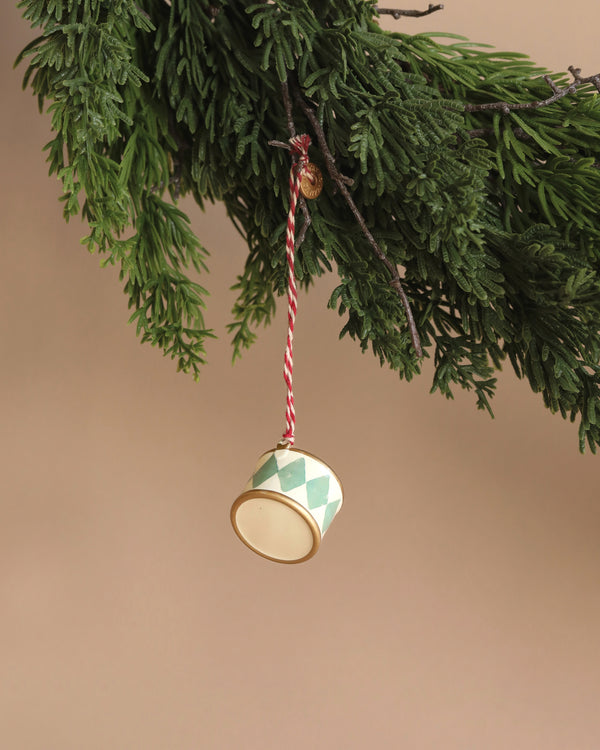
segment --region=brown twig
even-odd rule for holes
[[[493,128],[479,128],[475,129],[467,130],[466,132],[471,138],[475,138],[482,137],[489,135],[493,135],[495,131]],[[531,140],[533,137],[528,134],[521,128],[517,127],[512,130],[513,133],[517,139],[526,141],[527,140]]]
[[[152,20],[149,14],[142,8],[136,3],[135,2],[135,7],[138,12],[144,17],[148,20]]]
[[[575,92],[580,85],[592,82],[600,93],[600,74],[587,77],[580,77],[581,70],[569,65],[569,70],[573,76],[573,81],[568,85],[563,88],[558,87],[549,75],[544,75],[543,77],[553,93],[551,96],[543,100],[517,103],[497,102],[478,104],[465,104],[465,111],[470,112],[490,110],[499,110],[505,114],[509,114],[512,110],[537,109],[554,103],[564,97]]]
[[[286,115],[289,137],[292,138],[296,136],[295,124],[293,118],[293,112],[288,83],[287,80],[282,82],[281,86],[282,92],[282,97],[286,113]]]
[[[390,15],[397,20],[403,17],[422,17],[443,9],[445,5],[441,4],[434,5],[429,3],[428,9],[423,11],[415,10],[406,10],[382,8],[379,6],[374,7],[380,15],[386,14]]]
[[[596,74],[588,77],[580,77],[581,69],[573,66],[568,67],[569,72],[573,75],[574,81],[578,84],[593,83],[598,91],[600,92],[600,74]]]
[[[376,257],[380,260],[391,275],[390,285],[399,296],[405,312],[413,346],[417,357],[421,358],[423,354],[420,339],[410,304],[403,287],[397,268],[388,258],[375,240],[348,189],[349,179],[340,173],[327,143],[324,132],[313,110],[304,99],[299,89],[294,89],[293,96],[311,124],[315,133],[330,176],[344,197],[358,224],[364,235],[371,246]]]
[[[289,89],[287,81],[283,81],[281,85],[282,91],[282,96],[286,113],[288,130],[290,138],[296,137],[296,130],[293,116],[293,112]],[[298,197],[298,201],[301,210],[304,217],[304,221],[296,239],[294,247],[296,251],[302,245],[312,221],[304,196],[301,193]]]
[[[301,193],[298,197],[298,201],[304,217],[304,221],[296,239],[294,247],[296,251],[300,247],[312,222],[312,220],[304,197]],[[282,96],[286,112],[288,130],[291,138],[296,135],[295,123],[293,119],[292,106],[287,82],[282,82]],[[288,143],[276,140],[269,140],[267,144],[274,147],[283,148],[290,151],[290,144]]]
[[[174,172],[170,177],[167,183],[163,181],[157,184],[151,185],[149,189],[150,193],[154,194],[163,192],[166,186],[175,186],[173,194],[173,198],[177,201],[180,197],[181,185],[181,166],[177,165]]]
[[[306,236],[306,234],[312,222],[311,216],[305,201],[304,197],[300,195],[299,197],[299,201],[304,217],[304,221],[295,241],[294,248],[296,251],[301,246]]]

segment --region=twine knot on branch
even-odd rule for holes
[[[289,139],[290,147],[290,151],[295,162],[291,168],[297,180],[301,180],[304,176],[309,174],[307,167],[309,162],[308,149],[311,143],[310,135],[305,134],[293,136]]]

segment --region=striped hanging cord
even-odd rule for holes
[[[287,340],[284,361],[284,379],[287,387],[286,410],[286,429],[283,434],[281,443],[293,446],[295,438],[295,425],[296,421],[294,405],[293,386],[293,341],[295,322],[297,310],[297,291],[295,275],[295,213],[302,179],[308,172],[308,151],[311,141],[307,134],[292,137],[289,141],[293,161],[290,173],[290,204],[287,222],[286,241],[286,251],[288,270],[288,327]]]

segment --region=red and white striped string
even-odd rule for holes
[[[290,149],[293,161],[290,173],[290,204],[287,222],[286,241],[286,251],[288,270],[288,330],[286,347],[284,359],[284,379],[287,387],[286,410],[286,429],[282,437],[282,443],[287,443],[290,447],[294,444],[296,419],[295,415],[293,389],[293,341],[295,322],[297,310],[297,291],[295,275],[295,213],[302,179],[308,172],[308,150],[311,141],[308,135],[304,134],[290,138]]]

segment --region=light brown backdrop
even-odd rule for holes
[[[228,289],[244,261],[244,247],[218,206],[204,215],[186,200],[195,230],[212,253],[208,321],[222,337],[209,348],[210,363],[197,386],[155,350],[137,344],[115,270],[104,269],[78,245],[84,226],[62,221],[56,180],[48,178],[41,147],[48,139],[48,123],[9,66],[32,34],[10,1],[0,9],[2,103],[0,232],[2,251],[0,338],[3,356],[0,371],[0,747],[10,750],[214,750],[234,748],[409,748],[413,750],[596,750],[600,745],[599,678],[600,500],[597,489],[600,458],[578,455],[576,428],[545,412],[540,399],[508,372],[501,376],[493,423],[461,392],[453,403],[428,394],[431,372],[407,385],[348,342],[337,343],[339,319],[324,306],[335,279],[327,278],[300,301],[296,355],[298,444],[328,460],[345,481],[346,502],[316,558],[301,566],[279,566],[251,554],[231,532],[227,512],[260,453],[272,446],[283,428],[281,367],[285,320],[283,312],[241,363],[232,368],[225,327],[234,297]],[[396,23],[401,29],[453,31],[502,48],[524,51],[555,70],[578,64],[590,75],[600,69],[596,39],[600,10],[596,0],[582,0],[576,7],[545,0],[486,2],[448,0],[444,15]]]

